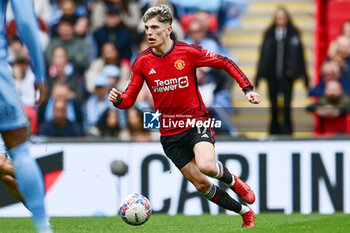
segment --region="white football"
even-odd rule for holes
[[[137,193],[133,193],[124,198],[125,199],[121,202],[120,209],[120,215],[124,222],[125,222],[131,225],[139,225],[143,224],[150,218],[152,211],[151,206],[149,201],[146,197],[142,195]]]

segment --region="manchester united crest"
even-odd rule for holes
[[[181,70],[185,67],[185,62],[181,59],[179,59],[175,61],[174,65],[176,69]]]

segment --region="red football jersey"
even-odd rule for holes
[[[190,128],[177,123],[180,121],[186,121],[187,119],[204,120],[208,119],[209,115],[204,104],[200,93],[198,89],[196,77],[196,67],[210,67],[218,69],[223,69],[234,78],[242,89],[247,90],[253,89],[253,85],[235,63],[230,59],[204,49],[196,45],[190,45],[184,42],[174,41],[172,47],[167,53],[160,55],[154,53],[150,47],[140,54],[133,64],[131,75],[128,86],[122,95],[122,100],[116,107],[123,109],[132,107],[145,80],[152,94],[155,108],[161,113],[161,125],[160,132],[162,136],[173,135],[184,131]]]

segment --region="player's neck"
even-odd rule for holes
[[[164,55],[165,54],[171,49],[173,44],[173,40],[171,40],[170,38],[166,40],[163,44],[158,47],[152,48],[154,52],[160,55]]]

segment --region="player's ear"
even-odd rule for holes
[[[167,33],[169,37],[173,29],[171,25],[169,25],[167,29]]]

